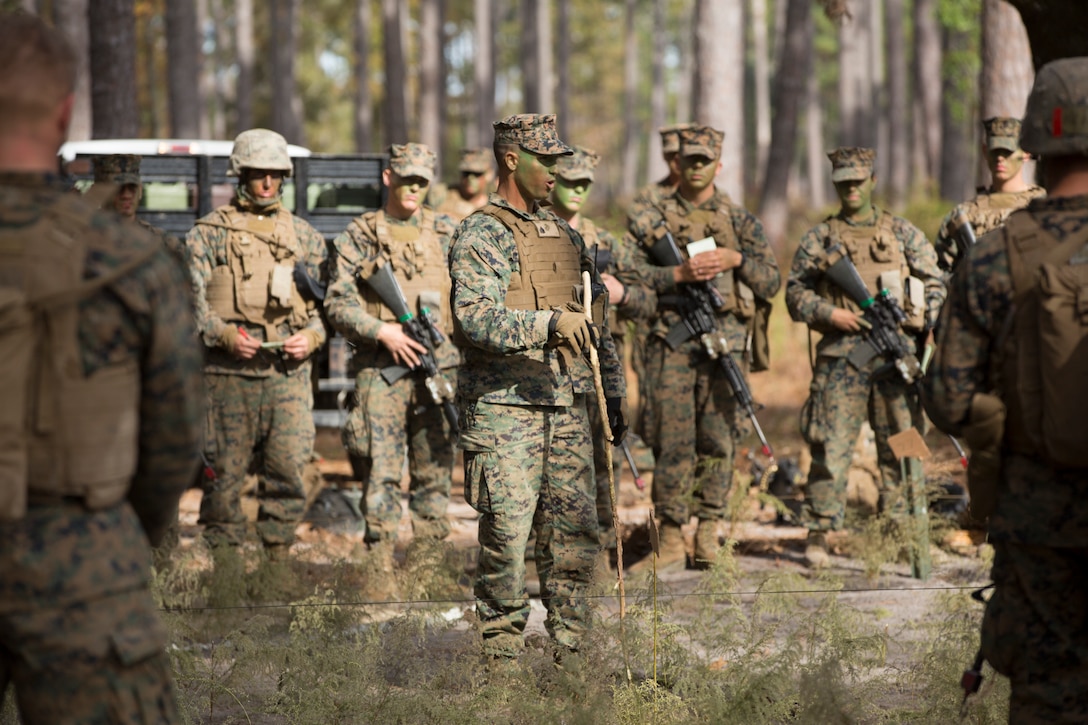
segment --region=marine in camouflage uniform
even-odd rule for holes
[[[392,554],[401,515],[400,484],[406,453],[409,473],[409,506],[415,537],[439,540],[449,535],[447,512],[455,443],[441,406],[434,403],[421,375],[410,374],[390,384],[382,376],[382,369],[391,366],[418,366],[418,356],[427,350],[405,332],[394,313],[364,281],[380,267],[389,264],[414,315],[428,306],[448,340],[435,348],[436,363],[443,375],[452,376],[459,359],[450,337],[448,251],[454,227],[453,219],[422,206],[434,174],[435,154],[423,143],[394,144],[390,150],[390,167],[382,172],[388,194],[384,209],[359,216],[333,242],[335,261],[325,306],[331,324],[355,347],[350,366],[356,382],[342,439],[363,488],[366,540],[381,551],[383,567],[392,572]]]
[[[659,128],[662,147],[662,155],[668,168],[668,174],[661,179],[644,187],[638,191],[628,208],[628,224],[676,192],[680,177],[679,159],[680,141],[679,135],[682,130],[691,128],[696,124],[688,123],[680,123]]]
[[[12,684],[22,723],[181,723],[165,647],[168,639],[150,591],[150,543],[156,543],[176,513],[177,501],[197,469],[201,394],[200,357],[188,288],[179,267],[153,238],[73,193],[51,171],[67,127],[76,67],[76,57],[62,37],[34,16],[0,13],[0,107],[0,291],[6,309],[0,332],[5,358],[5,405],[0,417],[0,568],[0,704]],[[20,296],[38,306],[34,319],[19,323]]]
[[[271,555],[281,557],[293,542],[295,526],[302,518],[305,502],[303,468],[310,460],[315,432],[312,419],[311,356],[327,339],[319,309],[302,282],[302,272],[320,284],[324,283],[327,250],[323,237],[305,221],[293,215],[281,205],[283,179],[293,171],[285,140],[276,132],[255,128],[237,136],[231,156],[229,174],[239,177],[238,191],[231,203],[198,220],[187,237],[198,323],[206,351],[205,377],[209,407],[204,454],[212,475],[206,475],[199,522],[205,525],[204,536],[213,546],[242,544],[248,527],[239,499],[249,469],[256,465],[258,508],[257,533]]]
[[[954,270],[960,254],[955,238],[958,228],[957,220],[961,214],[970,222],[977,238],[1000,226],[1013,211],[1024,207],[1033,199],[1046,194],[1040,186],[1030,185],[1023,179],[1023,165],[1028,155],[1019,147],[1020,119],[1005,117],[995,117],[982,121],[986,139],[982,148],[992,177],[992,185],[986,189],[980,188],[979,193],[974,199],[957,205],[943,220],[934,243],[939,267],[949,276]]]
[[[820,334],[810,393],[802,411],[802,434],[813,453],[801,518],[810,531],[806,557],[813,567],[828,564],[826,531],[841,529],[844,522],[847,476],[853,449],[863,421],[868,420],[874,430],[880,470],[880,509],[890,513],[905,513],[908,505],[900,490],[901,469],[888,444],[888,437],[912,427],[922,430],[923,419],[919,402],[894,370],[874,378],[874,372],[887,361],[877,356],[858,368],[847,358],[863,340],[859,307],[824,272],[845,251],[873,295],[883,288],[898,289],[897,298],[914,333],[927,328],[935,318],[945,294],[933,249],[922,232],[905,220],[873,206],[870,199],[877,180],[873,171],[875,155],[872,149],[851,147],[831,151],[832,177],[842,205],[838,213],[806,232],[793,259],[786,290],[786,303],[792,318]],[[916,342],[901,329],[902,340],[913,349]]]
[[[1026,209],[1010,216],[1005,227],[982,237],[956,270],[940,319],[937,351],[924,382],[926,410],[940,430],[967,437],[994,423],[986,402],[1000,396],[995,463],[996,505],[989,517],[988,534],[995,551],[992,574],[994,590],[986,605],[981,634],[981,652],[993,667],[1011,679],[1009,723],[1080,723],[1088,721],[1088,577],[1084,576],[1088,552],[1088,469],[1054,465],[1044,451],[1026,443],[1022,432],[1026,427],[1009,364],[1016,362],[1021,332],[1009,324],[1015,313],[1016,289],[1013,262],[1016,256],[1029,283],[1043,251],[1065,241],[1086,240],[1088,220],[1088,132],[1084,103],[1088,95],[1088,58],[1070,58],[1052,62],[1039,70],[1027,105],[1020,143],[1038,159],[1049,197],[1031,200]],[[1088,250],[1082,247],[1070,264],[1084,264]],[[972,450],[971,466],[980,452]],[[1076,434],[1084,441],[1084,426]]]
[[[661,520],[661,561],[666,567],[684,560],[684,546],[680,528],[693,515],[698,518],[695,557],[698,563],[713,560],[719,548],[717,526],[724,517],[733,475],[735,443],[749,427],[717,362],[706,357],[700,339],[692,337],[672,349],[665,339],[671,328],[682,323],[678,307],[684,303],[680,284],[713,280],[725,303],[715,318],[742,370],[748,370],[748,341],[758,307],[768,303],[781,286],[780,271],[759,219],[734,203],[713,185],[720,165],[722,132],[705,125],[680,130],[680,183],[676,192],[632,220],[624,242],[632,248],[638,277],[624,281],[648,286],[658,298],[646,346],[640,433],[655,454],[653,500]],[[650,249],[667,231],[671,233],[685,260],[679,267],[657,266]],[[691,257],[687,244],[711,238],[713,247]]]
[[[608,326],[620,358],[624,360],[623,347],[631,342],[626,330],[629,320],[646,321],[656,307],[656,298],[647,287],[632,285],[626,286],[613,275],[619,270],[633,271],[632,251],[629,246],[620,244],[616,237],[581,213],[592,187],[600,156],[590,149],[575,146],[571,155],[560,157],[556,165],[556,184],[551,193],[552,211],[581,235],[601,274],[609,295],[610,314]],[[589,405],[589,411],[594,431],[594,465],[597,484],[596,504],[602,545],[614,554],[616,547],[615,530],[608,484],[609,476],[605,436],[597,405]],[[601,264],[604,258],[611,258],[607,267]]]
[[[599,546],[594,498],[593,443],[586,403],[595,402],[593,375],[583,353],[599,332],[601,366],[613,433],[621,440],[626,428],[623,372],[606,325],[606,295],[599,276],[594,275],[596,329],[587,322],[582,306],[574,301],[583,270],[592,271],[593,264],[579,234],[541,205],[552,189],[556,158],[571,152],[556,136],[554,115],[521,114],[495,123],[495,155],[499,165],[499,185],[486,206],[464,220],[455,235],[451,250],[452,303],[457,341],[464,357],[458,379],[466,500],[480,513],[479,536],[480,549],[474,591],[486,652],[497,657],[516,656],[523,646],[522,636],[531,610],[525,582],[525,548],[531,530],[536,533],[535,556],[547,615],[545,625],[561,649],[576,649],[590,621],[589,590]]]
[[[448,215],[457,224],[470,214],[487,203],[489,191],[494,179],[492,163],[492,151],[485,149],[467,149],[462,149],[459,165],[460,176],[456,193],[448,193],[437,208],[439,212]]]
[[[93,176],[95,184],[116,184],[117,190],[104,205],[114,210],[124,219],[137,224],[162,241],[168,250],[187,268],[187,249],[177,237],[145,221],[137,216],[137,209],[143,193],[143,188],[140,173],[141,158],[137,155],[118,154],[98,157],[93,158]]]

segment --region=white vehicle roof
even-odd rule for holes
[[[71,161],[79,155],[90,155],[133,154],[143,156],[151,156],[163,154],[185,154],[229,157],[234,141],[188,139],[97,139],[93,140],[67,142],[60,147],[59,155],[67,162]],[[292,157],[309,157],[312,151],[304,147],[288,144],[288,154]]]

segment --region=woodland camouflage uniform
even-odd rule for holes
[[[632,360],[637,360],[636,371],[641,369],[642,344],[636,336],[628,334],[628,321],[644,324],[656,307],[656,298],[651,290],[639,285],[625,286],[625,298],[610,308],[608,324],[620,360],[625,359],[624,347],[628,345],[634,346],[631,355]],[[613,234],[579,212],[577,230],[600,272],[617,275],[619,270],[633,273],[634,265],[632,249],[628,245],[620,243]],[[590,404],[589,412],[594,431],[594,466],[597,485],[596,505],[602,544],[609,549],[616,549],[615,531],[608,480],[608,467],[606,441],[598,406]],[[583,179],[593,183],[600,156],[591,150],[576,146],[571,155],[559,157],[556,167],[556,177],[572,181]],[[606,269],[601,268],[600,250],[611,253],[611,265]],[[614,463],[619,454],[618,450],[613,450]]]
[[[644,187],[638,191],[628,208],[628,223],[655,206],[668,197],[675,193],[677,186],[668,176]],[[667,161],[680,152],[680,131],[695,126],[690,123],[680,123],[659,128],[662,146],[662,153]]]
[[[277,201],[261,207],[240,186],[233,201],[200,219],[187,236],[198,324],[206,351],[205,374],[209,411],[205,432],[205,460],[215,475],[206,478],[200,516],[206,538],[213,544],[239,545],[245,540],[247,524],[239,498],[249,468],[257,464],[258,535],[265,546],[280,550],[294,542],[294,529],[305,511],[304,468],[311,458],[315,432],[312,417],[311,357],[327,340],[319,309],[302,290],[291,270],[299,261],[310,278],[324,284],[327,250],[323,237],[304,220],[293,215]],[[284,137],[261,128],[240,133],[232,153],[232,174],[239,175],[249,168],[291,171]],[[235,338],[242,333],[263,342],[280,342],[298,332],[308,337],[311,358],[301,361],[290,360],[277,348],[262,348],[253,359],[243,360],[232,353]],[[260,259],[275,261],[276,273],[261,272],[261,279],[247,271]],[[272,293],[273,274],[281,281],[283,298]]]
[[[573,288],[582,286],[578,271],[594,268],[580,236],[553,214],[538,205],[529,213],[513,208],[501,194],[491,194],[489,205],[469,216],[458,229],[451,247],[452,305],[463,360],[458,379],[466,500],[481,514],[479,533],[480,551],[474,588],[486,651],[495,656],[515,656],[524,647],[522,636],[531,610],[525,582],[525,547],[531,531],[536,532],[535,557],[547,614],[545,626],[561,648],[576,649],[591,620],[588,593],[599,546],[594,500],[593,445],[586,403],[595,399],[593,376],[585,358],[558,344],[549,328],[557,314],[550,308],[571,303]],[[523,153],[549,157],[571,152],[556,136],[554,115],[521,114],[495,123],[496,144],[516,144]],[[602,319],[600,356],[605,389],[610,398],[624,397],[623,370]],[[541,291],[537,303],[528,301],[535,280],[526,271],[553,257],[563,270],[573,263],[569,278]],[[512,228],[527,236],[520,242]]]
[[[49,460],[32,457],[28,469],[29,503],[23,518],[0,522],[0,694],[13,682],[23,722],[78,723],[116,722],[181,723],[171,681],[166,632],[150,592],[150,541],[157,544],[177,513],[177,501],[196,473],[201,417],[201,352],[195,333],[190,294],[181,268],[152,236],[67,191],[62,181],[40,174],[0,174],[0,289],[21,288],[25,249],[41,249],[40,238],[21,240],[18,232],[51,217],[52,210],[67,208],[61,233],[76,233],[82,261],[74,278],[87,281],[113,274],[127,266],[132,270],[74,302],[78,356],[65,389],[127,375],[139,382],[127,415],[131,429],[94,408],[76,411],[83,419],[64,414],[77,436],[65,447],[56,428],[48,438],[36,427],[31,445],[44,445]],[[90,504],[90,495],[62,495],[56,476],[95,475],[86,468],[112,464],[119,444],[135,453],[121,501],[104,506]],[[33,369],[48,368],[50,361],[36,356]],[[38,408],[39,425],[51,417]],[[56,393],[58,379],[45,383]],[[77,450],[90,461],[77,462]]]
[[[489,149],[471,149],[467,148],[462,150],[458,169],[460,174],[470,174],[486,176],[491,171],[493,154]],[[474,203],[462,196],[458,189],[450,189],[438,207],[437,211],[450,217],[457,224],[478,208]]]
[[[638,432],[655,453],[653,500],[663,526],[663,537],[679,538],[679,529],[694,515],[699,519],[704,545],[701,550],[711,557],[717,549],[717,524],[725,517],[728,496],[732,481],[735,445],[748,431],[748,424],[716,362],[707,357],[698,338],[691,337],[673,350],[665,341],[666,333],[682,320],[677,308],[683,293],[673,279],[674,267],[656,266],[650,252],[664,223],[687,261],[686,244],[712,236],[717,247],[727,247],[744,255],[740,266],[722,274],[722,283],[735,283],[726,303],[733,306],[715,316],[741,369],[747,372],[749,331],[757,299],[761,306],[777,293],[781,282],[778,266],[760,221],[750,212],[732,203],[726,194],[715,188],[712,198],[697,207],[677,192],[630,220],[629,229],[622,243],[631,248],[638,278],[622,278],[625,284],[644,284],[656,294],[657,307],[649,323],[649,337],[645,345],[645,366]],[[719,160],[723,133],[703,125],[680,130],[680,154]]]
[[[940,269],[950,275],[958,261],[959,249],[954,239],[955,221],[961,211],[972,225],[976,239],[999,227],[1012,212],[1025,206],[1033,199],[1045,195],[1045,190],[1038,186],[1033,185],[1023,191],[1015,192],[998,192],[991,189],[979,189],[979,194],[972,200],[957,205],[943,220],[934,243]],[[1019,148],[1020,119],[996,116],[983,122],[987,149],[1005,149],[1013,153]]]
[[[829,251],[840,241],[857,267],[876,260],[900,271],[903,265],[924,285],[924,310],[917,310],[919,320],[933,321],[945,295],[933,248],[922,232],[907,221],[874,207],[872,219],[866,225],[851,221],[842,211],[806,232],[793,259],[786,288],[786,301],[791,317],[820,333],[809,397],[802,410],[802,434],[811,449],[812,462],[805,490],[802,518],[808,529],[818,532],[841,529],[844,523],[847,475],[853,450],[862,424],[867,419],[874,430],[880,470],[880,510],[905,514],[907,501],[900,495],[900,467],[887,442],[889,437],[913,426],[922,431],[923,420],[917,395],[908,389],[894,370],[876,380],[872,373],[887,361],[875,356],[863,369],[854,368],[847,357],[864,339],[862,334],[841,332],[830,323],[834,308],[859,309],[824,273],[829,264]],[[840,148],[830,153],[834,181],[870,178],[875,154],[869,148]],[[901,330],[902,339],[913,349],[916,343]],[[870,293],[877,293],[870,282]]]
[[[1085,576],[1088,547],[1088,468],[1054,465],[1044,452],[1025,444],[1016,432],[1033,425],[1019,415],[1018,386],[1006,380],[1025,338],[1009,323],[1016,310],[1012,251],[1018,250],[1029,284],[1041,249],[1088,238],[1088,195],[1037,198],[1008,218],[1006,226],[982,237],[954,273],[940,320],[936,355],[924,381],[926,409],[936,426],[951,434],[968,436],[988,422],[981,403],[1000,395],[1004,431],[996,461],[996,506],[989,517],[988,536],[995,549],[992,577],[994,584],[982,624],[981,651],[992,666],[1011,680],[1009,723],[1079,723],[1088,721],[1088,580]],[[1048,156],[1088,157],[1088,127],[1084,105],[1088,92],[1088,57],[1054,61],[1039,70],[1027,107],[1020,143],[1045,166]],[[1073,271],[1088,260],[1088,244],[1075,253],[1066,272]],[[1083,406],[1083,397],[1070,390],[1076,405]],[[1070,432],[1084,441],[1084,426]],[[1079,315],[1083,347],[1084,314]],[[1033,231],[1026,236],[1017,231],[1025,227]],[[978,453],[972,450],[972,467]]]
[[[376,338],[383,324],[395,320],[392,313],[363,281],[382,264],[390,264],[413,314],[420,314],[417,301],[431,293],[430,307],[448,340],[436,348],[436,365],[452,379],[459,355],[450,338],[448,250],[454,227],[452,218],[423,207],[403,222],[379,210],[358,217],[333,241],[335,261],[325,307],[332,326],[355,346],[350,367],[356,382],[342,436],[356,475],[362,483],[368,542],[395,541],[401,514],[400,485],[406,453],[409,473],[409,508],[416,538],[444,539],[449,533],[447,512],[454,455],[454,441],[440,405],[435,405],[422,377],[412,373],[389,385],[381,376],[381,369],[395,364],[392,354]],[[390,168],[401,177],[417,176],[432,181],[436,155],[423,144],[410,143],[391,147]]]

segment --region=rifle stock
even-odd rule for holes
[[[961,209],[957,209],[954,214],[952,220],[954,228],[953,239],[957,246],[960,257],[966,256],[968,250],[977,243],[977,238],[973,227],[965,212]]]
[[[427,351],[419,356],[420,364],[415,369],[402,365],[387,366],[380,371],[386,383],[392,384],[413,371],[422,377],[434,404],[442,406],[444,414],[454,435],[459,432],[459,416],[454,401],[453,386],[438,368],[435,359],[435,347],[445,341],[446,337],[438,328],[434,316],[428,307],[422,306],[418,316],[412,312],[397,281],[388,264],[382,264],[374,273],[362,281],[377,293],[383,303],[390,308],[406,332],[411,338],[425,347]]]

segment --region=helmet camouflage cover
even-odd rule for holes
[[[1020,145],[1026,151],[1037,156],[1074,155],[1088,155],[1088,56],[1053,60],[1039,70],[1029,97],[1020,135]]]
[[[289,176],[294,169],[289,155],[285,138],[278,133],[267,129],[250,129],[239,134],[235,139],[229,161],[228,176],[239,176],[242,169],[280,170]]]

